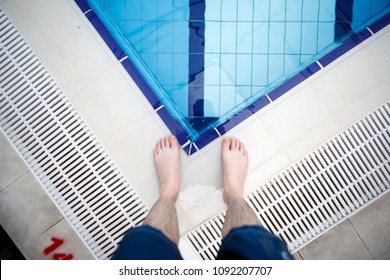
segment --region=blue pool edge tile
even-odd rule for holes
[[[182,146],[188,142],[188,136],[186,132],[184,131],[178,122],[168,111],[165,107],[161,107],[157,112],[157,113],[164,122],[173,135],[176,137],[181,147]]]
[[[74,0],[75,2],[78,6],[84,15],[87,11],[91,10],[91,8],[89,4],[84,0]]]
[[[328,65],[364,41],[374,35],[370,32],[376,33],[385,27],[390,23],[390,13],[388,13],[367,28],[364,29],[359,32],[355,33],[350,37],[343,42],[337,47],[333,50],[319,59],[319,61],[323,67]]]
[[[346,53],[371,36],[370,32],[368,30],[364,30],[362,31],[354,34],[349,38],[347,39],[337,47],[319,59],[319,64],[320,62],[323,67],[325,67]]]
[[[381,30],[385,27],[390,24],[390,13],[389,13],[385,15],[380,19],[371,25],[370,24],[369,28],[374,34]]]
[[[154,110],[158,109],[162,104],[162,103],[150,87],[145,80],[138,71],[134,64],[132,63],[130,59],[126,59],[121,62],[121,64],[140,89],[145,97],[149,102]]]
[[[256,101],[245,108],[233,116],[223,123],[218,126],[214,128],[210,128],[207,132],[201,135],[200,138],[193,142],[197,147],[191,147],[191,149],[188,149],[188,155],[191,155],[200,150],[215,140],[222,136],[242,122],[250,117],[270,103],[269,99],[265,95]]]
[[[317,72],[321,69],[319,65],[315,62],[314,62],[306,68],[301,71],[293,76],[293,77],[286,81],[284,83],[277,87],[269,93],[266,95],[273,101],[274,101],[296,86]]]

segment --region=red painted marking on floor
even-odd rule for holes
[[[61,246],[64,242],[64,240],[56,238],[57,237],[52,237],[51,239],[53,242],[53,244],[45,248],[43,252],[45,256],[46,255],[47,255],[54,251]]]
[[[72,254],[56,253],[58,254],[54,254],[53,257],[54,260],[71,260],[73,259],[73,255]]]
[[[65,242],[63,239],[52,237],[51,240],[53,242],[50,246],[46,247],[43,251],[44,255],[46,256],[54,252],[53,256],[52,254],[52,259],[57,260],[71,260],[74,258],[73,254],[69,253],[60,253],[57,249],[64,244]],[[57,252],[55,252],[56,250],[57,250]]]

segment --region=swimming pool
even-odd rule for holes
[[[152,0],[92,0],[82,1],[78,0],[78,4],[97,29],[155,109],[189,154],[201,148],[268,104],[351,48],[365,39],[389,22],[390,0],[329,0],[325,1],[285,0],[171,0],[164,1]]]

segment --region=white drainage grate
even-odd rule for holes
[[[258,215],[262,225],[285,240],[291,250],[295,251],[325,232],[380,195],[390,189],[390,103],[387,102],[368,116],[347,129],[266,183],[246,198],[248,202]],[[214,259],[221,243],[221,232],[225,213],[221,213],[203,224],[184,237],[204,259]]]
[[[98,259],[110,258],[123,234],[130,228],[141,223],[145,217],[148,210],[83,121],[51,76],[2,10],[0,8],[0,127],[23,157],[47,191]]]

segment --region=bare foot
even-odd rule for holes
[[[238,198],[241,199],[243,198],[243,194],[244,186],[248,170],[248,155],[246,150],[243,144],[238,140],[234,138],[225,138],[222,143],[222,174],[224,193],[224,199],[225,203],[229,206],[231,202]]]
[[[174,136],[166,136],[158,141],[154,150],[154,163],[156,171],[160,186],[160,197],[169,199],[175,202],[177,201],[179,195],[180,181],[180,169],[179,162],[180,158],[179,151],[180,146],[177,140]]]

